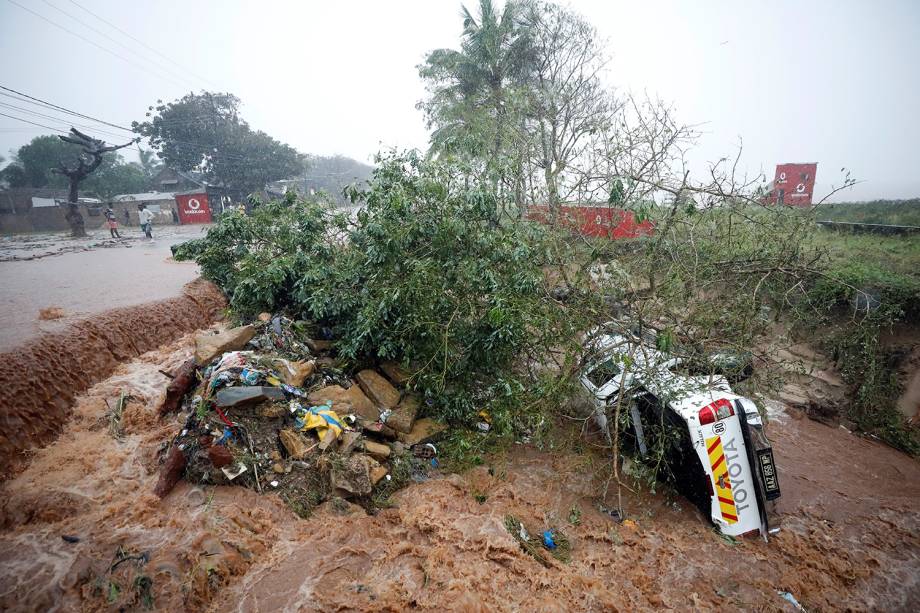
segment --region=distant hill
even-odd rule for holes
[[[829,204],[824,204],[819,207],[817,213],[817,220],[863,223],[920,226],[920,198],[905,200],[878,200],[866,202],[852,202]]]

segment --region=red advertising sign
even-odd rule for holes
[[[777,165],[775,178],[773,184],[773,190],[770,196],[770,202],[794,206],[808,206],[812,204],[817,163],[789,163]]]
[[[637,222],[632,212],[608,206],[581,206],[565,205],[560,208],[560,220],[562,224],[583,235],[601,237],[612,239],[627,238],[635,238],[639,236],[648,236],[654,234],[654,225],[649,221]],[[550,216],[549,206],[533,205],[528,208],[527,218],[546,223]]]
[[[211,223],[211,216],[207,193],[178,194],[175,196],[180,224],[188,224]]]

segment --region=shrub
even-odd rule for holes
[[[339,355],[355,363],[374,358],[401,360],[414,374],[412,385],[424,392],[440,415],[454,421],[470,418],[488,405],[513,410],[530,391],[515,368],[519,358],[562,339],[575,338],[576,321],[564,316],[557,303],[547,299],[541,267],[546,259],[543,228],[526,223],[500,224],[495,220],[496,195],[486,186],[464,182],[450,167],[412,155],[383,157],[366,192],[351,190],[352,199],[364,205],[354,219],[331,214],[319,204],[291,199],[258,207],[250,217],[236,213],[223,217],[204,239],[183,247],[176,256],[196,259],[204,274],[228,294],[232,311],[243,318],[263,310],[285,309],[333,328]],[[510,424],[512,420],[497,416],[498,424]]]

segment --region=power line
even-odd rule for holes
[[[97,122],[106,125],[133,133],[132,129],[92,117],[43,100],[5,86],[0,85],[0,89],[13,93],[17,95],[39,103],[47,107],[50,107],[66,113],[72,115]],[[15,97],[0,93],[0,95],[4,95],[15,99]]]
[[[62,25],[21,4],[15,0],[7,0],[13,4],[61,30],[92,45],[105,52],[131,65],[157,77],[173,83],[181,87],[185,88],[186,86],[171,78],[157,73],[144,66],[138,64],[84,36],[73,31]]]
[[[134,133],[133,130],[97,118],[82,114],[67,108],[29,95],[14,89],[1,85],[0,88],[29,100],[19,98],[0,92],[0,95],[8,96],[18,101],[34,104],[39,103],[41,108],[49,108],[56,109],[69,114]],[[169,145],[195,153],[199,152],[202,157],[206,155],[213,155],[213,151],[207,151],[211,147],[208,143],[170,140]],[[264,156],[243,155],[221,152],[217,158],[242,162],[252,161]],[[65,123],[70,123],[65,118],[53,117],[4,103],[4,106],[11,107],[33,114]],[[7,117],[66,134],[65,130],[29,121],[8,115],[3,115]],[[111,136],[119,137],[120,136],[94,127],[80,126]]]
[[[129,128],[92,117],[28,95],[13,89],[0,85],[0,89],[12,92],[18,95],[8,94],[0,91],[0,96],[6,96],[18,101],[35,105],[42,109],[46,108],[56,110],[71,115],[123,130],[129,132],[134,132],[134,129]],[[196,123],[201,120],[213,117],[212,115],[200,115],[192,118],[179,120],[161,120],[160,123],[167,126]]]
[[[117,45],[125,49],[142,60],[149,63],[165,73],[170,74],[195,86],[197,83],[188,79],[185,77],[139,53],[127,45],[116,40],[106,33],[89,24],[72,14],[65,11],[47,0],[42,0],[45,4],[72,20]]]
[[[208,79],[194,72],[152,47],[148,45],[141,40],[127,32],[113,23],[107,20],[78,3],[73,0],[69,0],[72,4],[104,23],[108,25],[123,35],[137,43],[181,69],[200,80],[209,83],[215,87],[219,87]]]
[[[102,130],[95,126],[70,122],[67,119],[55,116],[40,113],[21,107],[1,102],[0,103],[0,107],[3,107],[13,109],[43,118],[63,122],[75,127],[79,127],[91,130],[95,132],[118,138],[121,138],[121,135],[116,134]]]
[[[19,121],[44,128],[49,129],[53,131],[65,133],[67,132],[62,130],[56,128],[42,124],[30,121],[17,117],[0,112],[0,116],[7,117]]]

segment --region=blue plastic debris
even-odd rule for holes
[[[430,462],[431,466],[434,468],[438,468],[439,464],[437,458],[432,458]]]
[[[305,391],[299,388],[290,385],[285,383],[281,383],[281,388],[284,392],[297,397],[304,397],[307,395]]]
[[[240,381],[244,384],[253,386],[257,384],[262,373],[248,368],[244,368],[240,374]]]
[[[547,549],[552,550],[556,548],[557,546],[554,540],[553,530],[548,530],[543,532],[542,536],[544,545]]]

